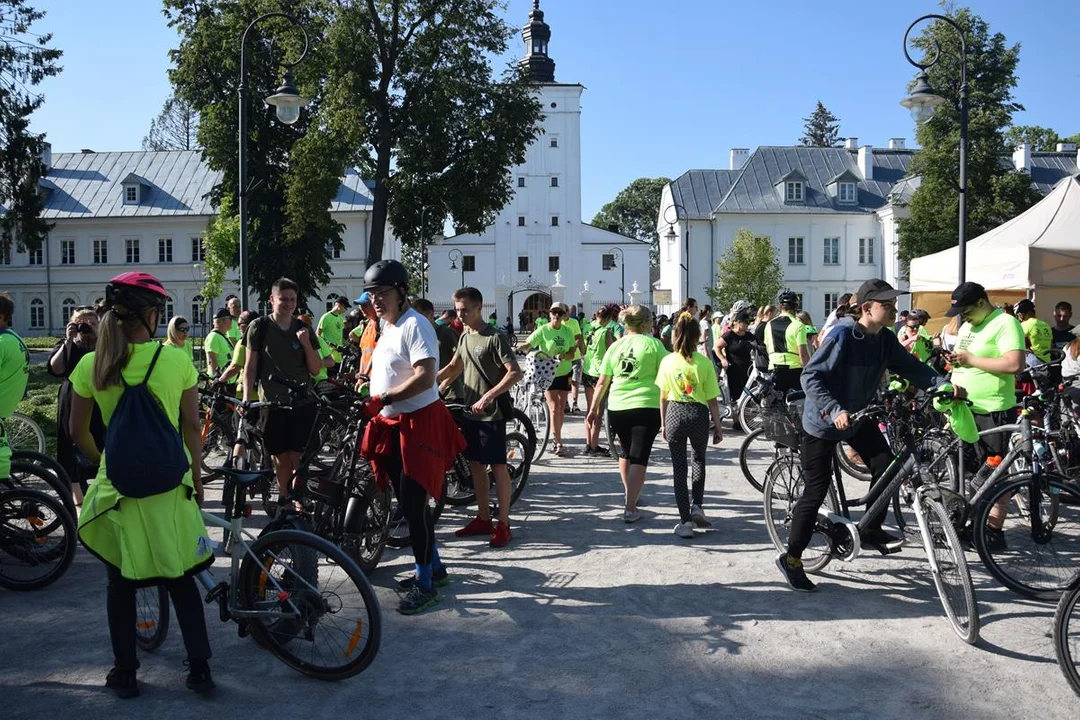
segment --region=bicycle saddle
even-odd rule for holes
[[[274,470],[270,469],[263,470],[243,471],[229,467],[223,466],[214,468],[215,472],[236,483],[242,487],[248,487],[256,484],[262,480],[267,480],[274,477]]]

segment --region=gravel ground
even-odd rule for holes
[[[388,551],[372,578],[384,611],[381,653],[365,674],[339,683],[320,683],[297,674],[208,612],[217,695],[199,700],[183,690],[183,644],[175,624],[163,648],[142,657],[142,698],[119,702],[101,686],[111,663],[104,607],[104,572],[82,548],[64,578],[40,593],[20,594],[0,590],[3,642],[0,663],[2,717],[181,718],[253,712],[302,717],[427,717],[558,718],[702,716],[860,718],[1077,718],[1080,705],[1055,664],[1049,633],[1053,606],[1022,600],[994,583],[970,554],[983,623],[982,640],[973,648],[958,640],[945,620],[920,548],[827,566],[816,595],[791,593],[781,579],[764,525],[760,496],[743,480],[736,464],[740,435],[730,435],[710,452],[706,508],[715,526],[687,541],[671,533],[677,521],[666,449],[656,451],[642,503],[646,518],[632,526],[621,523],[621,487],[613,461],[575,457],[540,460],[514,513],[514,541],[507,549],[493,550],[481,539],[458,540],[451,534],[468,516],[448,509],[440,526],[441,553],[453,577],[437,608],[415,618],[397,615],[393,578],[411,570],[408,552]],[[567,445],[575,452],[583,448],[580,416],[572,416]]]

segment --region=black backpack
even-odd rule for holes
[[[142,498],[167,492],[179,486],[190,467],[182,437],[149,389],[147,383],[163,347],[159,345],[141,384],[129,386],[121,376],[124,391],[116,406],[106,430],[104,448],[107,476],[114,488],[122,495],[133,498]]]

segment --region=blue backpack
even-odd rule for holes
[[[167,492],[179,486],[190,467],[181,435],[149,389],[147,383],[162,350],[159,345],[141,384],[129,386],[121,376],[124,391],[116,406],[106,430],[104,447],[107,477],[115,489],[122,495],[133,498],[142,498]]]

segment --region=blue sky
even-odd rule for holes
[[[553,35],[549,51],[556,63],[556,80],[585,84],[582,121],[583,212],[585,221],[637,176],[675,176],[690,168],[727,168],[729,148],[792,144],[801,136],[802,120],[820,99],[841,121],[841,136],[857,136],[861,142],[883,147],[890,137],[913,138],[912,122],[899,102],[914,71],[903,56],[901,44],[906,26],[919,15],[940,10],[935,2],[841,2],[684,0],[542,0]],[[156,0],[35,0],[31,3],[49,13],[36,29],[54,32],[54,44],[64,50],[64,73],[43,83],[47,104],[35,115],[34,130],[47,132],[55,153],[90,148],[100,151],[138,149],[150,123],[169,94],[167,52],[177,42]],[[1049,126],[1068,136],[1080,130],[1080,45],[1075,38],[1075,0],[1041,0],[1031,4],[1007,0],[972,0],[969,5],[1012,43],[1022,43],[1016,97],[1027,108],[1014,122]],[[515,26],[524,25],[532,0],[509,0],[508,19]],[[522,55],[521,39],[514,40],[512,55]]]

